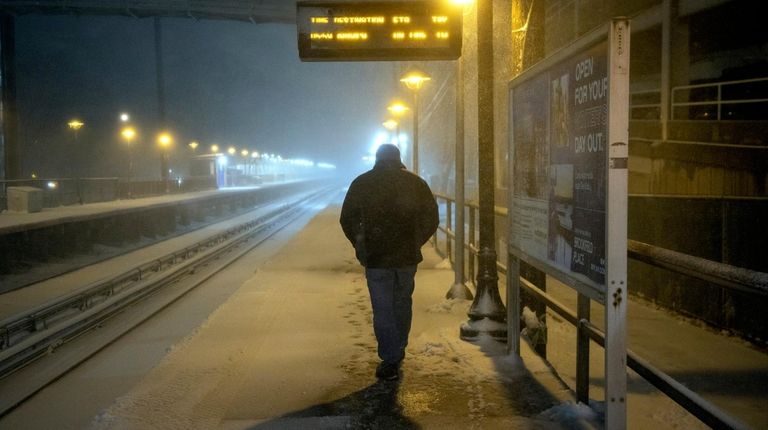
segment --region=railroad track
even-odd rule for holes
[[[309,203],[326,195],[330,190],[326,188],[308,195],[297,201],[279,206],[251,221],[240,224],[159,258],[151,260],[118,274],[96,282],[19,314],[0,321],[0,416],[4,415],[46,386],[179,298],[221,271],[306,212]],[[87,346],[75,348],[66,354],[53,354],[75,339],[89,333],[98,333],[88,338]],[[106,322],[130,307],[139,309],[128,321],[112,327]],[[162,291],[162,299],[146,300]]]

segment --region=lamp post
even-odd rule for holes
[[[391,114],[397,118],[400,118],[404,113],[410,109],[408,106],[399,101],[395,101],[388,106],[387,109]],[[400,133],[399,121],[397,121],[396,128],[396,146],[400,147]],[[404,148],[400,148],[402,152],[403,149]]]
[[[79,159],[77,143],[78,141],[78,131],[84,126],[84,122],[77,119],[73,119],[67,123],[68,127],[73,131],[73,142],[74,146],[70,152],[72,153],[72,160],[69,164],[70,174],[72,174],[78,170],[76,164],[79,164]],[[79,179],[77,182],[79,183]]]
[[[245,149],[242,149],[240,153],[243,158],[243,174],[247,176],[248,164],[249,159],[248,161],[249,150]]]
[[[415,174],[420,175],[419,169],[418,138],[419,137],[418,130],[419,98],[419,91],[425,82],[432,79],[425,73],[417,69],[412,69],[399,80],[404,83],[408,89],[412,90],[414,95],[413,110],[413,147],[412,158],[413,170]]]
[[[162,152],[161,157],[161,178],[165,186],[166,194],[169,190],[168,178],[169,176],[169,149],[173,141],[172,136],[166,132],[161,132],[157,138],[157,142],[160,147]]]
[[[399,122],[393,119],[388,119],[388,120],[382,123],[382,124],[385,128],[391,132],[391,131],[395,130],[395,139],[390,139],[391,143],[394,143],[396,146],[398,142],[399,144]]]
[[[461,55],[455,62],[454,72],[455,76],[455,167],[455,215],[454,219],[455,249],[454,281],[446,294],[446,298],[451,299],[457,298],[466,299],[472,299],[473,295],[465,283],[465,267],[464,263],[465,253],[464,243],[465,239],[465,187],[464,180],[465,176],[464,115],[464,91],[462,57]],[[464,6],[472,2],[470,0],[453,0],[453,4]]]
[[[74,119],[69,122],[68,121],[68,126],[74,133],[74,141],[77,142],[78,131],[84,126],[84,123],[76,119]]]
[[[133,147],[132,142],[136,136],[136,131],[133,127],[127,126],[122,129],[120,133],[122,138],[126,143],[129,152],[128,163],[128,172],[129,182],[133,175]],[[131,188],[129,183],[128,192],[128,196],[131,197]]]
[[[498,289],[498,277],[496,265],[495,234],[495,214],[494,210],[495,200],[494,144],[493,71],[493,0],[478,0],[477,5],[478,61],[478,107],[486,113],[478,116],[478,165],[479,187],[479,220],[480,226],[477,283],[476,293],[468,314],[470,321],[462,325],[460,331],[461,338],[467,340],[475,340],[482,332],[500,340],[506,338],[506,310],[501,300]]]

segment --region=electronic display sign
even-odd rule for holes
[[[411,1],[367,2],[331,2],[313,1],[297,3],[297,22],[299,55],[302,61],[396,61],[419,60],[454,60],[460,56],[462,40],[462,9],[445,1]]]

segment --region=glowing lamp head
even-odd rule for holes
[[[232,147],[229,147],[227,151],[230,155],[234,155],[236,152],[236,148]]]
[[[390,119],[381,124],[389,130],[393,130],[397,127],[398,123],[398,122],[392,119]]]
[[[431,80],[431,77],[425,73],[417,69],[413,69],[400,79],[410,90],[419,90],[423,85],[427,81]]]
[[[168,148],[172,143],[173,141],[172,137],[169,133],[163,132],[165,133],[160,133],[157,138],[157,141],[160,146],[164,148]]]
[[[84,123],[76,119],[72,120],[73,121],[68,122],[68,127],[76,131],[80,129],[84,124]]]
[[[219,151],[219,146],[216,144],[212,144],[210,148],[212,153],[218,153]]]
[[[198,142],[194,141],[193,141],[188,144],[188,146],[194,151],[199,146]]]
[[[120,116],[120,121],[123,122],[128,122],[130,118],[128,114],[126,113],[121,113]]]
[[[391,104],[386,108],[394,115],[399,116],[405,113],[405,112],[410,109],[404,104],[400,102],[395,102]]]
[[[129,143],[136,137],[136,130],[132,127],[126,127],[121,130],[121,135],[124,140]]]

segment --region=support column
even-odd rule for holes
[[[445,297],[449,299],[473,299],[472,293],[465,284],[464,268],[465,262],[465,192],[464,185],[465,171],[464,124],[464,107],[463,94],[464,90],[463,79],[462,61],[460,57],[455,64],[456,117],[455,156],[455,196],[456,202],[455,209],[456,213],[454,230],[455,240],[454,282]]]
[[[462,339],[469,340],[475,339],[481,334],[489,335],[499,340],[506,340],[506,310],[501,300],[498,289],[498,277],[496,265],[497,256],[495,248],[495,198],[494,135],[493,24],[493,0],[479,0],[477,4],[478,62],[478,134],[479,212],[480,229],[479,258],[476,295],[468,313],[470,320],[461,326],[460,334]]]

